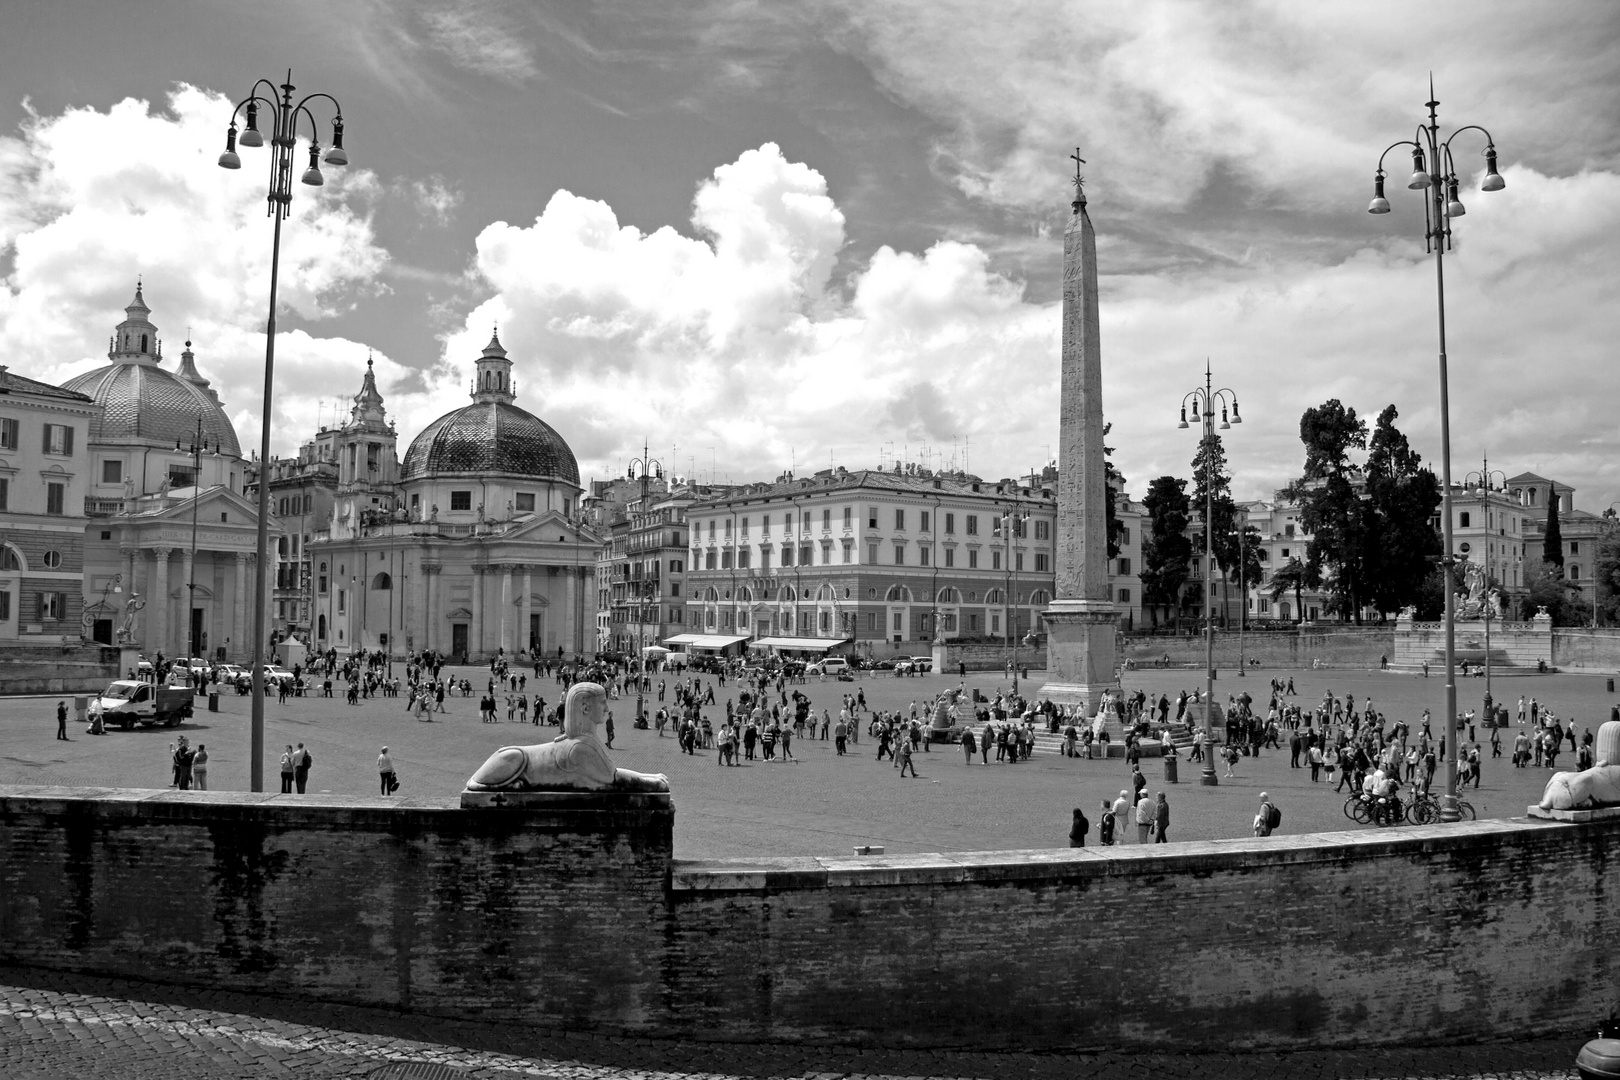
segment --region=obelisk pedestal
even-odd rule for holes
[[[1048,633],[1047,660],[1048,681],[1036,695],[1056,703],[1080,705],[1087,716],[1095,715],[1104,691],[1117,689],[1117,612],[1112,601],[1108,572],[1106,513],[1108,497],[1104,446],[1095,237],[1078,173],[1064,244],[1059,459],[1054,602],[1041,614]]]

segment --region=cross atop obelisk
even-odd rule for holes
[[[1048,681],[1039,694],[1060,703],[1083,704],[1088,714],[1093,713],[1104,690],[1116,686],[1116,614],[1109,585],[1106,526],[1107,490],[1103,440],[1100,336],[1095,235],[1088,215],[1080,166],[1086,163],[1077,149],[1070,157],[1075,163],[1074,196],[1064,238],[1058,500],[1056,551],[1056,595],[1052,607],[1042,614],[1048,631]]]

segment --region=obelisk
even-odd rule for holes
[[[1087,212],[1077,149],[1074,197],[1064,239],[1055,601],[1042,615],[1048,634],[1047,659],[1048,681],[1037,694],[1058,703],[1082,705],[1087,716],[1095,715],[1103,691],[1116,687],[1116,613],[1109,582],[1106,525],[1106,482],[1095,234]]]

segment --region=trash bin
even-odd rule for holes
[[[1164,779],[1166,783],[1178,783],[1178,759],[1173,755],[1166,755],[1163,760],[1164,770]]]
[[[219,710],[219,695],[217,691],[208,693],[208,711],[217,713]]]

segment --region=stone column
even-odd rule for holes
[[[170,631],[169,562],[173,549],[168,547],[153,548],[155,562],[154,573],[153,595],[148,606],[154,613],[152,617],[152,640],[148,647],[152,652],[163,651],[166,657],[176,655],[170,648],[169,635]]]
[[[423,647],[437,650],[442,648],[441,623],[443,619],[442,588],[442,563],[422,563],[421,572],[425,580],[425,587]]]
[[[509,656],[514,653],[511,632],[513,569],[512,564],[503,564],[501,568],[501,584],[500,607],[498,625],[499,629],[500,647],[504,649]]]
[[[485,647],[483,594],[484,590],[484,580],[488,567],[475,565],[471,567],[472,573],[471,608],[472,613],[470,633],[469,650],[472,655],[469,659],[475,662],[482,656]]]
[[[523,564],[522,591],[520,611],[519,647],[529,653],[532,662],[533,648],[530,638],[530,628],[532,624],[532,565]]]
[[[1058,498],[1055,545],[1055,599],[1043,616],[1048,632],[1048,681],[1036,695],[1058,703],[1082,705],[1087,715],[1094,715],[1104,690],[1116,687],[1116,614],[1108,580],[1106,523],[1107,497],[1104,454],[1100,340],[1095,235],[1086,210],[1086,201],[1078,177],[1064,238]]]
[[[231,625],[231,642],[230,655],[238,663],[248,659],[247,652],[249,645],[246,639],[247,613],[252,609],[248,585],[251,554],[238,551],[235,555],[235,582],[232,600]]]

